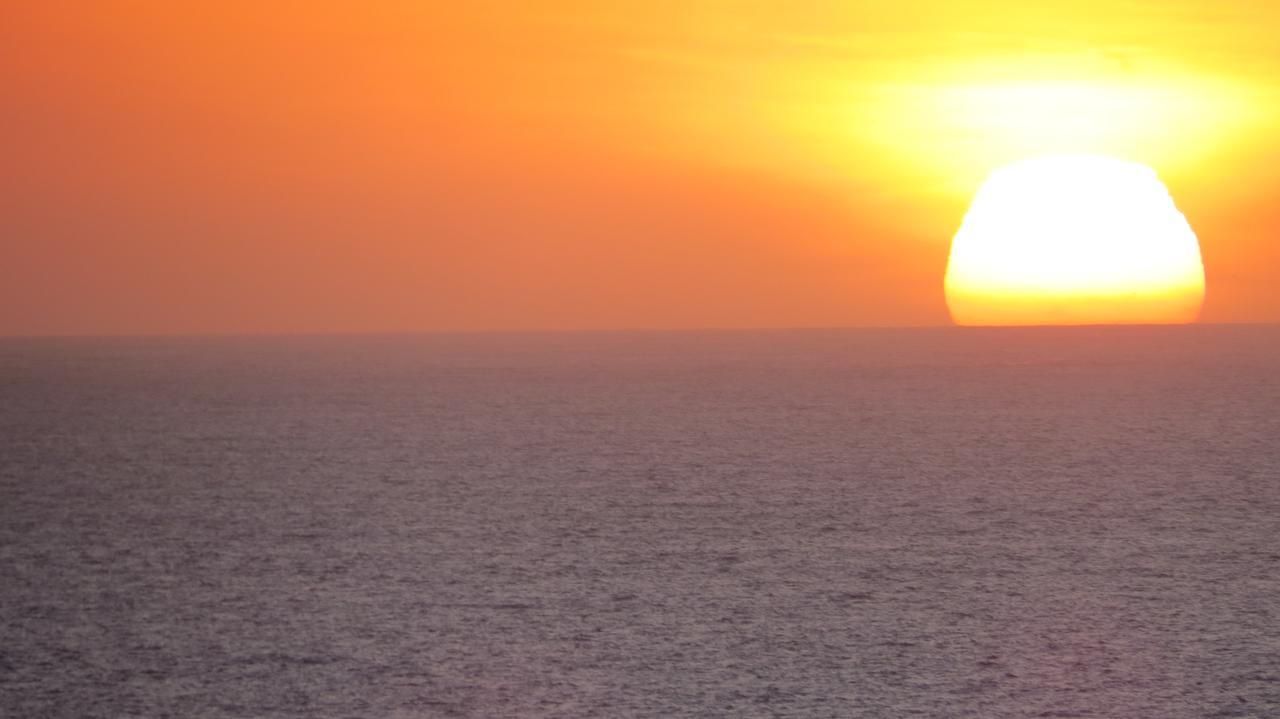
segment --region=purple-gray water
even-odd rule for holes
[[[242,338],[0,339],[0,715],[7,717],[979,717],[1280,717],[1280,326],[879,330]]]

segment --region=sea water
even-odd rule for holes
[[[0,340],[0,715],[7,717],[1124,717],[1280,717],[1280,326],[1155,327]]]

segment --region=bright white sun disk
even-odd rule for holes
[[[944,287],[953,319],[960,324],[1176,323],[1194,321],[1204,297],[1204,275],[1197,238],[1154,171],[1146,166],[1100,155],[1040,156],[996,170],[982,186],[953,242]]]

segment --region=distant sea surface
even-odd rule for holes
[[[7,717],[1011,717],[1280,717],[1280,326],[1135,327],[129,339],[0,339],[0,715]]]

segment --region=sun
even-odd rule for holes
[[[1204,273],[1197,238],[1156,173],[1145,165],[1100,155],[1062,155],[1030,158],[994,171],[980,188],[952,244],[945,280],[946,300],[953,320],[960,325],[999,325],[1183,323],[1195,321],[1204,299]]]

